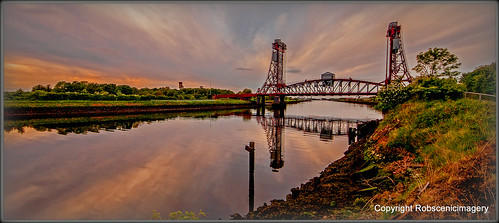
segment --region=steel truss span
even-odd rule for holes
[[[284,91],[285,95],[293,96],[304,95],[377,95],[379,88],[383,85],[380,83],[366,81],[351,79],[320,79],[318,80],[311,80],[292,84],[284,86]]]
[[[283,104],[285,96],[321,96],[334,95],[338,96],[367,95],[376,95],[382,86],[388,85],[393,81],[398,81],[405,85],[411,83],[413,79],[409,72],[402,42],[401,27],[397,22],[391,22],[388,27],[387,34],[387,59],[385,80],[381,82],[374,82],[351,79],[343,79],[331,77],[312,80],[291,84],[286,84],[283,73],[284,69],[284,56],[287,46],[281,39],[276,39],[272,45],[272,58],[266,80],[262,87],[257,90],[256,94],[231,94],[214,96],[214,98],[236,98],[245,99],[257,96],[257,104],[265,104],[265,96],[280,96],[274,98],[274,104]]]

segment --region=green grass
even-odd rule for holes
[[[411,153],[415,153],[421,159],[425,159],[430,160],[432,165],[438,167],[457,160],[473,152],[478,143],[495,138],[495,124],[496,120],[495,111],[495,103],[468,99],[460,99],[444,101],[440,100],[428,101],[413,101],[407,102],[385,115],[384,119],[380,124],[380,129],[385,128],[391,129],[387,135],[386,144],[377,149],[384,151],[393,151],[397,149],[401,149]]]
[[[472,176],[469,170],[465,173],[452,169],[458,164],[484,153],[484,145],[494,145],[496,141],[496,102],[482,101],[463,98],[456,100],[434,100],[430,101],[410,100],[398,106],[386,114],[375,132],[368,141],[364,153],[364,159],[368,162],[381,168],[381,172],[393,173],[391,177],[394,181],[403,183],[405,189],[400,193],[385,191],[387,195],[379,194],[383,199],[392,198],[388,205],[432,202],[441,199],[436,193],[442,193],[451,191],[456,194],[463,193],[464,197],[449,197],[459,204],[477,200],[475,195],[471,195],[465,184],[454,187],[447,185],[452,180],[459,183],[469,179],[474,180],[482,180],[495,179],[495,174],[480,174],[478,168]],[[422,164],[421,168],[412,168],[410,164]],[[421,191],[424,187],[428,193],[420,196]],[[492,183],[482,188],[492,187]],[[380,216],[389,218],[393,216]],[[427,189],[424,185],[430,185]],[[460,188],[458,192],[456,188]]]
[[[79,107],[102,106],[166,106],[195,105],[232,105],[249,104],[250,102],[245,101],[241,100],[227,99],[221,99],[217,100],[161,100],[139,101],[100,101],[78,100],[70,100],[48,101],[4,101],[4,108],[22,108],[51,107]]]

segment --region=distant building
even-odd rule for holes
[[[321,79],[333,79],[335,78],[335,74],[330,72],[326,72],[322,74],[321,75]]]
[[[183,89],[184,88],[183,83],[184,82],[179,82],[179,89]]]

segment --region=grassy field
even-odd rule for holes
[[[4,108],[25,108],[48,107],[80,107],[103,106],[121,106],[119,107],[128,106],[168,106],[191,105],[228,105],[249,104],[250,102],[245,101],[241,100],[227,99],[221,99],[217,100],[161,100],[139,101],[101,101],[79,100],[71,100],[49,101],[4,101]]]

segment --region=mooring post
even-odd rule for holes
[[[355,142],[356,130],[357,129],[353,128],[349,127],[348,130],[348,144],[352,144],[351,143]]]
[[[254,146],[254,142],[250,142],[248,147],[248,145],[245,146],[245,150],[249,152],[249,198],[249,212],[252,212],[254,208],[254,168],[255,158],[254,153],[255,149]]]

